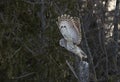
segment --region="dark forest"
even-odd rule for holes
[[[120,82],[120,0],[0,0],[0,81],[3,82],[77,82],[77,80],[67,64],[65,60],[69,61],[70,65],[76,69],[77,56],[63,48],[59,45],[59,41],[62,36],[60,32],[56,23],[57,17],[63,14],[70,14],[68,15],[79,17],[82,31],[82,41],[80,45],[79,45],[86,54],[87,54],[88,58],[83,61],[89,62],[89,82]]]

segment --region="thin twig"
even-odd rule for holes
[[[76,78],[76,79],[80,80],[79,79],[75,71],[74,70],[74,69],[66,59],[66,62],[68,66]]]
[[[22,75],[18,77],[14,77],[14,79],[18,79],[26,77],[30,75],[32,75],[36,72],[32,72],[24,75]]]

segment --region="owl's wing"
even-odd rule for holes
[[[81,28],[80,23],[80,19],[77,17],[73,17],[72,24],[73,22],[73,25],[77,32],[78,36],[78,40],[76,44],[80,44],[82,37]]]
[[[73,25],[79,34],[81,32],[80,25],[80,19],[78,17],[74,17],[72,21]]]
[[[71,41],[77,45],[80,44],[82,38],[81,35],[82,37],[81,32],[80,23],[80,19],[77,17],[72,17],[69,15],[63,14],[65,15],[60,15],[62,16],[58,17],[58,26],[61,31],[61,26],[64,27],[62,26],[66,26],[66,30],[64,30],[63,29],[62,34],[67,35],[63,37],[68,37],[70,38],[65,40],[73,39]],[[67,31],[68,31],[68,32],[67,33]]]

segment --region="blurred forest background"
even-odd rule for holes
[[[77,80],[67,65],[65,60],[68,60],[75,69],[76,63],[76,57],[71,53],[59,46],[59,41],[62,36],[60,33],[58,28],[56,24],[57,17],[63,14],[69,14],[72,16],[76,16],[80,18],[83,37],[82,41],[80,46],[88,56],[87,62],[89,63],[90,67],[90,82],[120,82],[120,0],[0,0],[0,82],[7,82],[11,79],[16,82],[77,82]]]

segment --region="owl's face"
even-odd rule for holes
[[[61,32],[63,36],[66,36],[67,33],[69,33],[69,28],[67,27],[71,27],[70,26],[67,21],[61,21],[60,25],[59,23],[60,27],[59,25],[60,32]]]
[[[70,41],[76,44],[79,44],[81,40],[81,30],[79,25],[79,21],[74,19],[68,15],[63,15],[60,17],[58,17],[58,26],[60,30],[60,31],[64,38],[68,41]]]
[[[59,27],[60,31],[64,29],[65,30],[66,29],[70,29],[67,27],[71,27],[71,24],[67,21],[61,21],[59,25]]]
[[[67,28],[71,26],[70,25],[67,21],[61,21],[61,23],[59,25],[60,32],[61,32],[63,36],[67,35],[69,31],[69,28]]]

